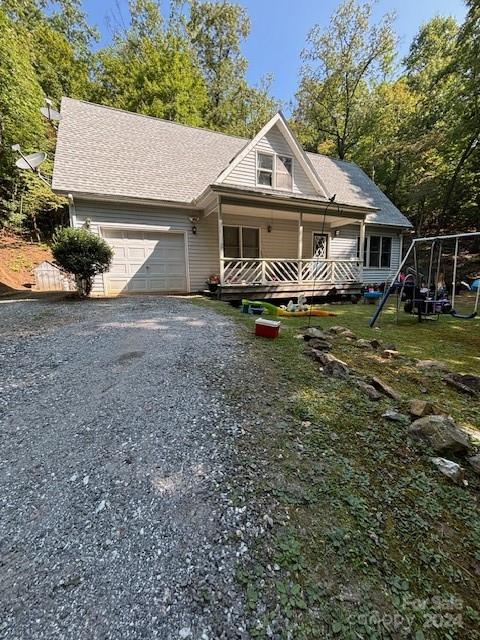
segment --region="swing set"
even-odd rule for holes
[[[468,320],[474,319],[477,315],[480,295],[480,285],[477,280],[471,285],[462,281],[462,285],[469,290],[476,290],[475,300],[473,310],[467,314],[459,313],[455,308],[455,300],[457,292],[457,270],[459,246],[460,239],[465,238],[480,237],[480,232],[420,238],[414,238],[409,248],[390,284],[385,287],[385,291],[368,326],[373,327],[379,318],[390,296],[396,294],[397,298],[396,302],[397,320],[400,307],[403,301],[405,311],[417,316],[419,322],[427,319],[436,320],[443,314],[449,315],[457,319]],[[442,267],[443,247],[444,241],[455,240],[452,279],[451,300],[449,300],[447,288]],[[430,243],[430,248],[427,274],[422,273],[419,268],[419,245]],[[405,275],[404,269],[409,257],[413,257],[413,266],[409,267]]]

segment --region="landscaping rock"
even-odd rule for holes
[[[345,364],[340,361],[337,361],[329,363],[323,367],[323,371],[324,375],[337,378],[345,379],[349,377],[349,369]]]
[[[372,379],[372,385],[378,390],[389,397],[397,401],[401,400],[401,395],[397,392],[385,382],[379,378],[374,376]]]
[[[380,341],[376,339],[358,339],[355,344],[358,348],[367,349],[377,350],[378,349],[382,346]]]
[[[435,360],[417,360],[416,367],[423,369],[427,369],[437,371],[449,371],[448,367],[445,363]]]
[[[397,346],[393,343],[388,343],[384,345],[384,349],[388,351],[393,351],[398,353]]]
[[[460,428],[456,426],[452,419],[446,416],[430,415],[415,420],[409,427],[409,435],[416,440],[421,440],[427,443],[432,449],[441,454],[451,454],[464,455],[468,453],[470,449],[470,443],[466,435]]]
[[[308,345],[310,348],[322,351],[330,351],[332,347],[331,343],[323,339],[319,338],[313,338],[309,340]]]
[[[417,418],[423,417],[428,415],[435,414],[436,412],[433,406],[430,402],[423,400],[415,399],[411,401],[409,409],[409,413],[413,416]]]
[[[352,331],[347,329],[341,333],[341,336],[348,339],[356,340],[357,338],[357,337]]]
[[[381,399],[382,396],[380,392],[371,385],[363,381],[360,380],[356,382],[357,387],[363,392],[372,400],[376,401]]]
[[[329,333],[337,335],[342,334],[349,331],[347,328],[339,325],[334,325],[336,326],[333,326],[328,329]]]
[[[450,373],[449,375],[444,377],[443,379],[448,385],[453,387],[462,393],[464,393],[472,396],[476,396],[480,395],[480,376],[469,374],[462,374]]]
[[[303,337],[305,341],[309,341],[314,338],[323,339],[324,339],[328,338],[328,334],[325,333],[325,332],[318,328],[314,327],[310,327],[305,330],[303,334]]]
[[[381,416],[391,421],[393,421],[403,423],[409,423],[410,421],[408,416],[399,412],[395,410],[386,410]]]
[[[480,475],[480,453],[475,455],[467,458],[468,461],[471,466],[476,473]]]
[[[443,474],[445,475],[453,481],[459,484],[463,483],[465,475],[465,470],[458,464],[454,462],[444,458],[438,457],[434,457],[436,458],[431,458],[431,460],[439,470]]]
[[[383,358],[388,359],[393,359],[399,357],[399,352],[395,350],[389,349],[384,349],[381,355]]]
[[[323,364],[323,356],[325,352],[315,349],[305,349],[305,354],[315,360]]]
[[[323,371],[324,375],[325,375],[337,378],[342,378],[344,379],[349,377],[349,369],[347,365],[342,361],[337,358],[331,354],[318,352],[321,357],[317,357],[317,360],[322,363]]]
[[[372,345],[370,340],[364,339],[358,339],[355,344],[358,348],[373,350],[374,347]]]

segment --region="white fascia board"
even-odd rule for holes
[[[290,128],[283,114],[279,111],[271,118],[250,142],[246,144],[229,165],[220,173],[214,184],[222,184],[239,163],[247,156],[249,152],[255,148],[259,142],[275,125],[279,125],[281,131],[288,143],[296,159],[302,167],[318,193],[325,198],[329,198],[328,193],[299,143]]]

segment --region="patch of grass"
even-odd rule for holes
[[[395,343],[402,357],[385,362],[374,352],[365,352],[342,338],[335,338],[333,353],[362,376],[378,375],[402,394],[402,400],[397,403],[387,398],[372,403],[348,381],[323,377],[316,364],[303,354],[304,343],[295,336],[308,318],[282,319],[282,335],[274,341],[253,338],[254,319],[222,303],[199,300],[195,303],[214,308],[237,320],[244,339],[250,343],[262,397],[271,404],[270,418],[249,434],[242,451],[245,466],[259,471],[254,475],[257,498],[276,502],[277,525],[258,542],[255,563],[265,568],[261,575],[250,567],[244,567],[250,591],[253,636],[284,638],[434,638],[480,638],[478,593],[480,570],[480,520],[478,506],[480,478],[467,468],[468,487],[454,485],[433,467],[428,449],[418,449],[409,442],[405,425],[381,418],[387,407],[406,411],[410,399],[422,397],[453,416],[457,423],[478,437],[480,414],[478,403],[445,386],[439,373],[418,371],[412,358],[443,360],[454,370],[479,373],[480,365],[480,321],[463,322],[449,318],[419,325],[414,318],[402,317],[397,326],[388,312],[377,331],[368,328],[367,321],[374,307],[362,305],[331,306],[337,318],[312,318],[312,325],[325,329],[337,323],[349,328],[359,337],[375,337],[386,343]]]

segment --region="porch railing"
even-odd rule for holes
[[[341,260],[331,259],[277,259],[250,258],[246,259],[221,259],[221,286],[266,285],[304,283],[327,283],[331,284],[355,282],[361,281],[361,261],[356,259],[345,259]]]

